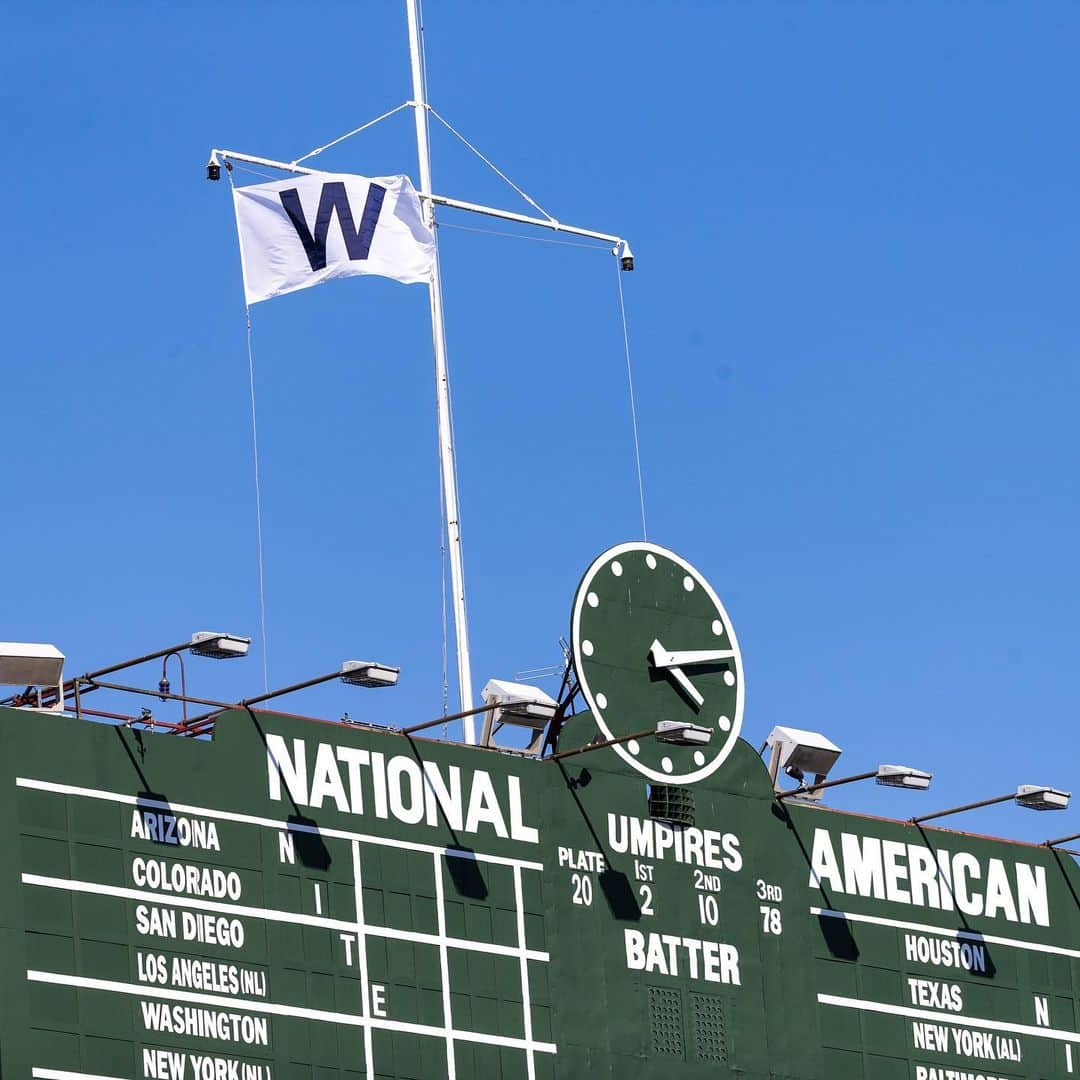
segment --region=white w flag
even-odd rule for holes
[[[343,174],[315,174],[293,179],[233,189],[246,299],[250,304],[336,278],[368,274],[382,275],[404,283],[429,283],[433,264],[434,246],[432,231],[424,224],[419,198],[406,176],[368,178]]]

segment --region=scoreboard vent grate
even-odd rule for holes
[[[691,789],[685,787],[668,785],[651,785],[648,789],[649,816],[654,819],[688,827],[693,827],[695,823],[695,806],[694,795]]]
[[[690,997],[697,1059],[704,1062],[725,1062],[727,1058],[726,1032],[723,1000],[717,997],[698,993],[691,993]]]
[[[685,1058],[685,1043],[683,1031],[682,1001],[680,991],[655,987],[648,987],[648,999],[652,1038],[653,1053]]]

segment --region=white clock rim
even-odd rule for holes
[[[738,681],[737,685],[735,714],[724,748],[704,766],[687,774],[665,773],[648,767],[633,757],[622,743],[611,747],[624,761],[645,777],[660,783],[694,783],[711,775],[727,760],[737,743],[742,724],[745,698],[745,685],[740,650],[733,626],[723,604],[707,579],[690,563],[674,551],[646,541],[632,541],[614,546],[597,556],[585,572],[575,598],[571,629],[575,664],[582,692],[602,734],[609,740],[616,737],[607,724],[582,673],[584,666],[581,650],[580,619],[590,585],[600,568],[627,552],[653,553],[670,559],[689,573],[702,585],[721,616],[733,653]]]

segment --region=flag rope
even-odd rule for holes
[[[233,170],[244,172],[267,179],[271,181],[278,181],[280,177],[262,170],[256,169],[238,163],[233,165]]]
[[[623,273],[617,256],[615,262],[618,284],[618,291],[624,343],[629,393],[633,438],[642,526],[642,538],[647,541],[647,533],[645,499],[634,388],[633,382],[630,346],[628,332],[628,324],[622,280]]]
[[[295,166],[356,135],[403,110],[411,106],[413,102],[404,102],[389,110],[372,120],[346,133],[323,145],[312,150],[306,154],[293,160],[290,165]]]
[[[515,183],[429,104],[426,109],[472,152],[528,203],[551,222],[556,222],[556,219]]]
[[[254,473],[254,482],[256,501],[257,547],[261,645],[264,686],[264,692],[269,694],[268,657],[268,643],[266,621],[263,526],[261,503],[260,462],[258,444],[255,381],[253,354],[253,337],[250,305],[245,305],[246,319],[249,383],[251,408]]]
[[[560,240],[548,237],[536,236],[524,233],[515,233],[439,221],[438,225],[440,229],[447,228],[462,231],[467,231],[496,237],[517,239],[578,248],[607,253],[611,250],[607,245],[580,241]]]

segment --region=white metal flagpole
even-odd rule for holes
[[[463,713],[473,709],[473,698],[460,522],[441,285],[438,239],[436,234],[429,294],[435,362],[439,452],[446,533],[449,549],[460,706]],[[435,232],[435,205],[442,206],[610,243],[623,271],[634,269],[634,259],[628,242],[623,237],[565,224],[553,218],[540,218],[435,194],[432,187],[428,122],[428,108],[422,60],[422,29],[419,16],[419,0],[406,0],[408,22],[413,100],[406,103],[414,108],[420,187],[418,194],[427,225]],[[207,166],[207,179],[219,180],[221,160],[231,169],[231,159],[269,167],[296,174],[317,175],[323,171],[298,164],[302,159],[284,162],[224,149],[212,149]],[[463,739],[470,744],[477,742],[474,717],[463,717]]]
[[[438,244],[436,236],[432,274],[429,291],[435,361],[439,449],[450,561],[460,706],[462,711],[473,709],[473,700],[460,523],[452,428],[448,368],[447,364]],[[421,31],[416,0],[406,0],[408,20],[414,111],[420,184],[423,192],[432,193],[426,93],[421,64]],[[463,718],[463,735],[465,743],[472,744],[476,741],[474,717]],[[434,205],[430,196],[421,195],[426,223],[434,230]]]

